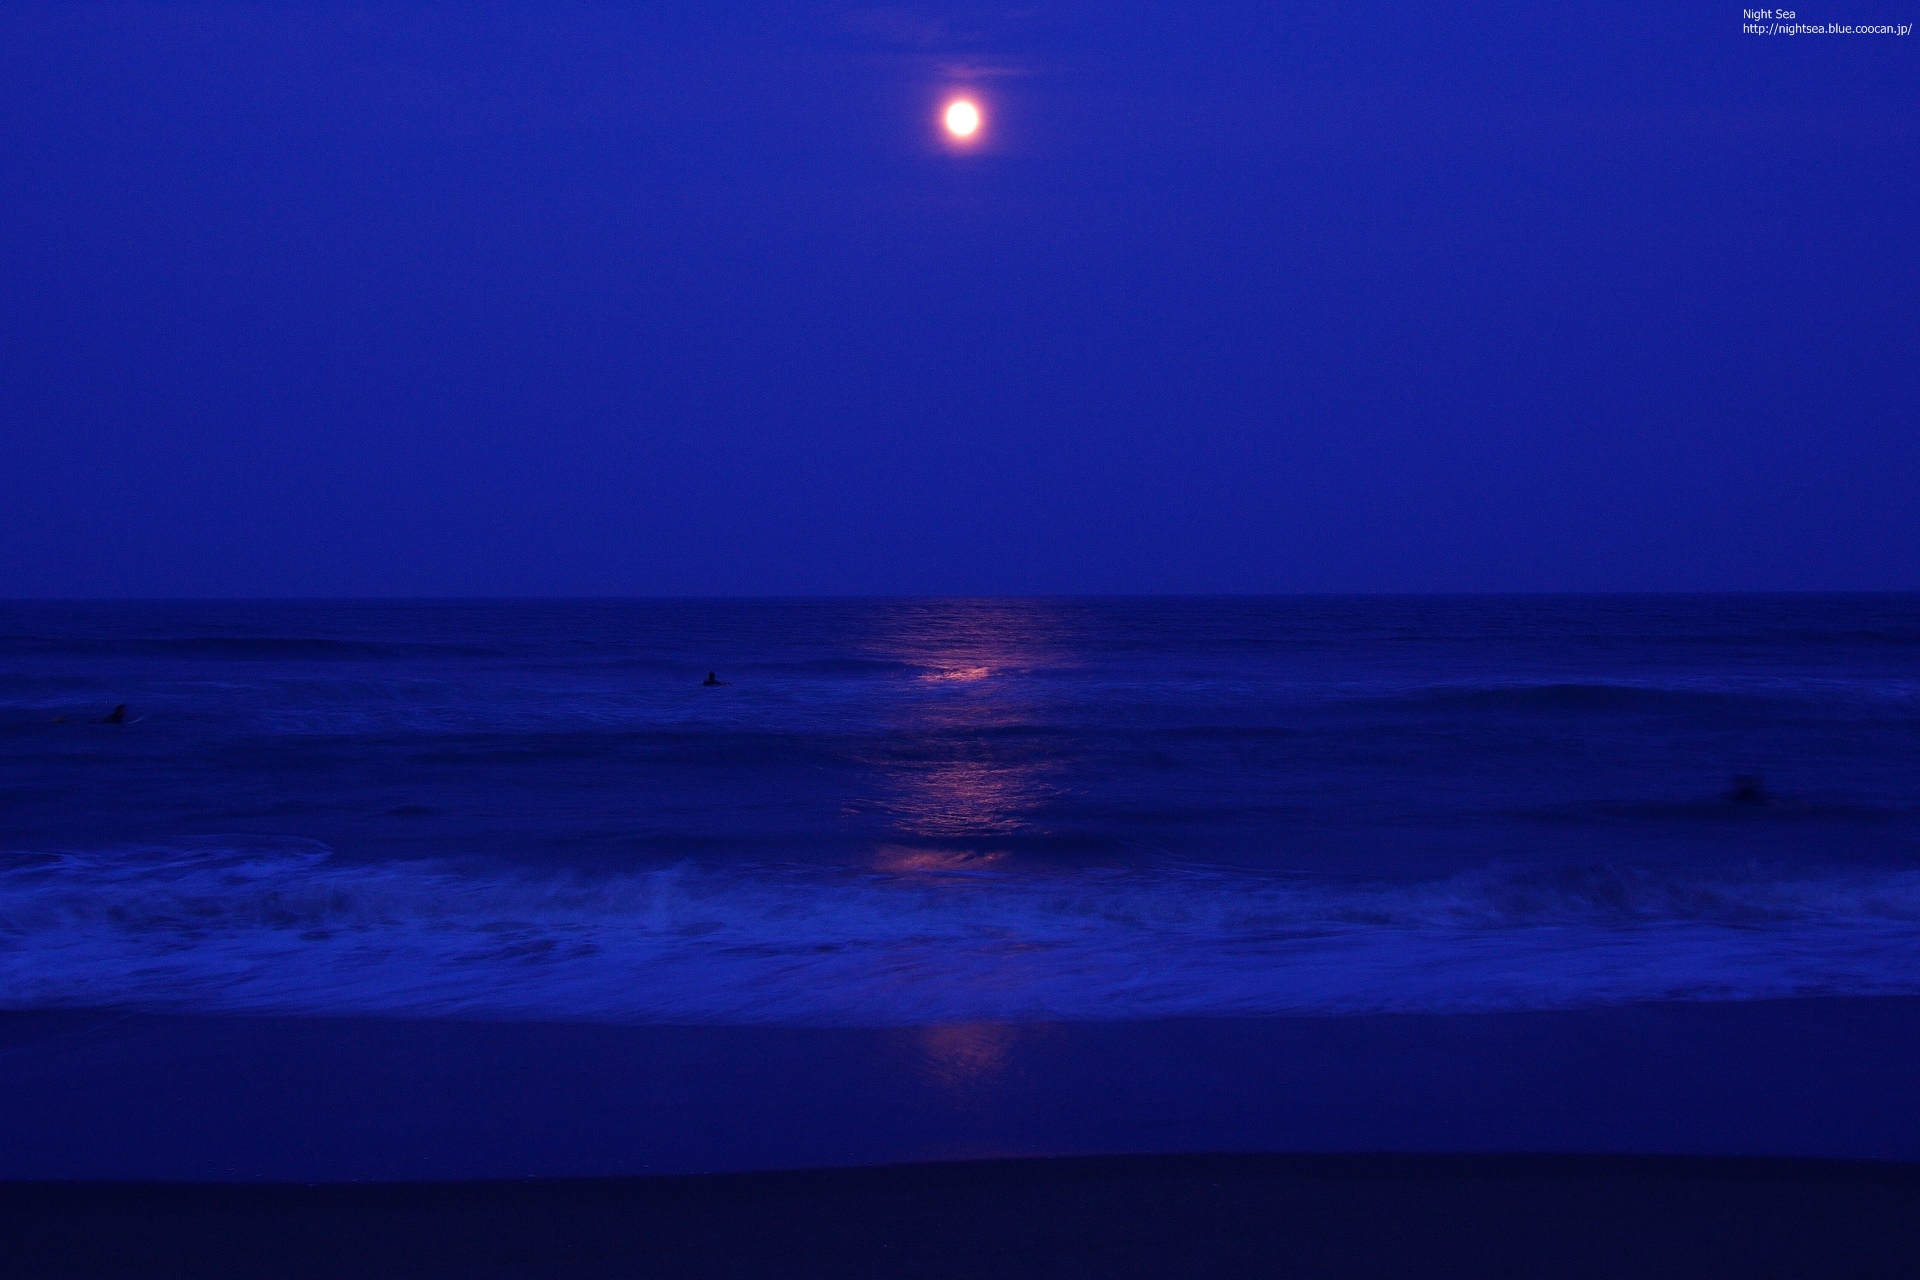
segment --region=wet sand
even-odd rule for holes
[[[1851,1000],[1629,1006],[1580,1012],[885,1029],[697,1028],[46,1013],[0,1016],[0,1228],[11,1276],[1596,1275],[1907,1275],[1920,1238],[1920,1000]]]
[[[1021,1156],[1212,1151],[1596,1152],[1920,1160],[1920,999],[1633,1005],[1575,1012],[867,1029],[640,1027],[323,1019],[163,1017],[90,1013],[0,1015],[0,1179],[318,1181],[612,1176],[790,1169]]]

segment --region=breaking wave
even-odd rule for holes
[[[1878,871],[1820,876],[1688,875],[1612,866],[1487,870],[1423,884],[1357,884],[1195,867],[1124,871],[1030,871],[998,859],[922,849],[885,849],[863,868],[681,867],[611,874],[478,870],[445,862],[349,864],[317,844],[221,842],[13,856],[0,863],[0,1008],[119,1007],[177,1011],[711,1024],[900,1025],[987,1020],[1130,1020],[1162,1017],[1565,1008],[1626,1001],[1920,993],[1920,871]]]

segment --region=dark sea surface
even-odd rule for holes
[[[812,1026],[1575,1008],[1623,1002],[1920,993],[1920,596],[472,602],[5,603],[0,614],[0,1007]]]

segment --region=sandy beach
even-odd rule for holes
[[[1809,1161],[1583,1156],[1306,1156],[1192,1155],[947,1163],[850,1170],[595,1180],[306,1186],[11,1184],[0,1192],[13,1276],[553,1277],[596,1276],[1713,1276],[1906,1275],[1920,1238],[1920,1168],[1910,1165]]]
[[[0,1019],[0,1219],[13,1276],[1504,1276],[1904,1275],[1920,1241],[1920,1118],[1909,1065],[1920,1042],[1920,1001],[1817,1000],[1760,1004],[1665,1004],[1558,1013],[874,1029],[694,1028],[42,1013]]]

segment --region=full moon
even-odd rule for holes
[[[981,117],[978,108],[971,101],[959,100],[948,105],[944,115],[944,122],[947,129],[954,137],[962,139],[968,138],[975,134],[980,127]]]

